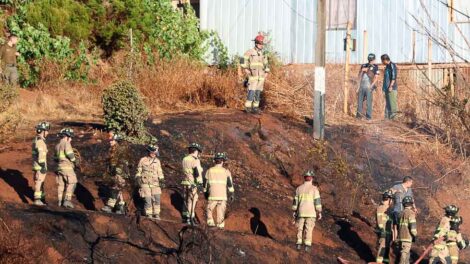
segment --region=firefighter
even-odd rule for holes
[[[464,249],[468,247],[469,245],[469,240],[467,239],[463,239],[462,235],[460,232],[460,226],[463,222],[462,217],[453,216],[450,221],[450,230],[447,234],[446,241],[447,246],[449,250],[450,260],[451,258],[451,264],[457,264],[459,260],[459,251]]]
[[[160,161],[158,158],[158,146],[151,144],[147,146],[148,155],[140,159],[137,169],[136,178],[137,182],[140,186],[139,193],[144,200],[144,210],[146,216],[153,220],[160,220],[160,203],[162,190],[165,186],[164,177]]]
[[[382,202],[378,207],[376,213],[377,228],[377,232],[379,236],[378,244],[379,246],[376,261],[376,263],[389,263],[390,248],[392,240],[393,221],[392,214],[392,203],[393,195],[392,191],[388,190],[382,194]]]
[[[304,175],[304,183],[297,188],[294,197],[292,209],[294,211],[293,215],[298,229],[297,234],[297,250],[301,249],[303,244],[305,244],[305,251],[310,252],[312,244],[312,235],[316,219],[320,220],[322,217],[322,208],[320,194],[318,188],[312,183],[314,175],[315,175],[313,171],[307,171]]]
[[[184,193],[184,206],[183,215],[184,221],[188,224],[196,225],[195,216],[195,212],[196,204],[198,200],[198,189],[201,189],[203,182],[202,177],[203,169],[200,161],[199,156],[202,151],[202,146],[196,143],[191,143],[188,147],[188,155],[183,159],[182,163],[184,178],[181,184],[183,185]]]
[[[403,206],[404,208],[400,215],[398,233],[398,241],[400,244],[400,264],[410,264],[410,252],[412,243],[416,241],[417,231],[416,214],[413,208],[414,202],[412,196],[405,196],[402,201]]]
[[[61,136],[60,142],[55,146],[56,154],[56,160],[58,164],[57,176],[58,192],[58,205],[63,206],[67,208],[75,208],[71,201],[77,182],[77,177],[74,169],[78,164],[78,160],[75,156],[73,149],[71,145],[72,138],[74,137],[74,131],[70,128],[63,128],[59,133],[60,138]]]
[[[244,71],[244,73],[248,79],[248,93],[247,98],[245,102],[245,111],[249,113],[249,112],[256,113],[256,114],[260,113],[259,108],[261,97],[261,92],[263,91],[265,79],[266,79],[270,71],[268,63],[268,57],[263,53],[264,43],[264,36],[260,34],[254,39],[255,47],[247,51],[242,59],[240,64]]]
[[[46,139],[48,135],[50,128],[50,124],[47,122],[40,122],[36,127],[36,136],[33,141],[32,146],[33,171],[34,173],[34,204],[41,206],[46,205],[43,201],[45,197],[44,188],[44,182],[46,177],[47,169],[47,155],[48,151],[46,143]]]
[[[111,193],[106,205],[101,210],[110,214],[114,209],[117,214],[125,214],[125,203],[122,190],[126,183],[125,178],[127,177],[126,172],[128,168],[128,162],[125,156],[126,152],[123,148],[120,143],[123,139],[121,135],[112,133],[109,139],[109,143],[110,147],[109,151],[108,168],[107,176],[111,177]]]
[[[206,211],[207,215],[207,224],[210,228],[215,226],[223,230],[225,226],[225,214],[227,202],[227,188],[230,193],[230,201],[233,202],[235,198],[234,193],[234,187],[232,177],[230,171],[223,166],[227,160],[227,156],[226,153],[219,153],[221,152],[215,154],[214,159],[214,166],[207,170],[205,178],[206,180],[204,188],[204,192],[207,193],[208,203]],[[213,212],[215,208],[217,215],[215,222],[213,218]]]
[[[459,210],[457,206],[453,205],[449,205],[444,208],[445,214],[441,219],[435,231],[433,238],[433,248],[430,255],[430,264],[434,264],[440,261],[444,263],[450,263],[451,261],[448,248],[446,244],[446,237],[450,229],[450,224],[451,218],[456,216]]]

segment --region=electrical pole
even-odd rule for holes
[[[326,83],[325,56],[326,42],[325,44],[326,32],[326,0],[317,0],[317,28],[316,37],[315,58],[314,93],[314,113],[313,136],[315,139],[324,140],[325,107],[325,89]]]

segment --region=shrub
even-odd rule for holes
[[[18,90],[13,87],[6,85],[0,85],[0,98],[2,98],[2,104],[0,104],[0,113],[4,112],[5,111],[15,102],[18,97]]]
[[[86,6],[77,1],[69,0],[38,0],[30,3],[25,6],[25,18],[26,22],[33,26],[37,27],[40,25],[44,25],[52,35],[53,37],[60,36],[68,36],[74,43],[78,43],[89,38],[94,24],[92,23]]]
[[[108,129],[120,132],[130,137],[145,140],[146,134],[144,123],[148,117],[148,111],[142,97],[135,86],[128,82],[120,82],[112,85],[103,91],[102,101],[105,124]]]
[[[2,98],[2,104],[0,104],[0,143],[4,143],[9,139],[15,134],[17,128],[21,121],[21,116],[18,110],[13,105],[18,97],[18,92],[15,88],[8,86],[4,85],[0,85],[0,98]]]

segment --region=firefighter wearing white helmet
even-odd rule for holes
[[[247,98],[245,102],[245,111],[248,112],[259,113],[259,108],[261,97],[261,93],[264,88],[264,83],[270,71],[269,66],[268,59],[263,50],[264,46],[264,36],[260,34],[254,39],[255,47],[245,52],[243,59],[242,57],[240,63],[248,80],[248,91]]]
[[[77,158],[75,156],[71,143],[72,139],[74,136],[74,131],[70,128],[63,128],[59,133],[60,138],[61,136],[60,142],[55,146],[56,155],[55,159],[58,164],[57,174],[58,194],[58,205],[63,206],[69,208],[74,208],[74,207],[71,201],[77,182],[77,177],[74,170],[78,162]]]
[[[48,151],[46,143],[46,138],[48,135],[50,128],[50,124],[44,121],[39,123],[36,127],[36,135],[33,141],[32,146],[33,171],[34,173],[34,204],[41,206],[45,205],[43,201],[45,197],[44,190],[44,182],[46,177],[47,169],[47,155]]]
[[[207,170],[206,175],[206,180],[204,190],[207,193],[208,201],[206,212],[207,216],[207,225],[210,227],[217,227],[224,230],[225,224],[225,214],[227,203],[227,189],[230,194],[230,201],[234,201],[234,187],[231,173],[228,169],[224,168],[224,164],[227,160],[227,156],[226,153],[221,152],[214,155],[214,166]],[[216,221],[213,220],[213,215],[214,208],[217,214]]]
[[[184,193],[184,206],[183,213],[184,221],[188,224],[195,225],[195,212],[196,204],[198,200],[198,191],[202,186],[203,182],[202,177],[203,169],[200,161],[199,156],[202,151],[202,146],[197,143],[191,143],[188,147],[188,155],[185,156],[182,162],[182,165],[184,177],[181,183],[183,185]]]
[[[162,190],[165,186],[164,181],[164,177],[160,161],[158,158],[158,146],[151,144],[147,146],[148,155],[140,159],[137,169],[136,178],[137,182],[140,186],[139,193],[144,200],[144,210],[146,216],[153,220],[160,220],[160,210],[161,212],[160,203]]]
[[[292,209],[294,212],[294,216],[298,230],[297,235],[297,250],[301,249],[303,243],[305,246],[305,251],[309,252],[312,245],[312,235],[316,220],[320,220],[322,217],[322,207],[320,195],[318,188],[312,183],[314,175],[315,175],[313,171],[307,171],[304,175],[304,183],[297,188],[294,196]]]

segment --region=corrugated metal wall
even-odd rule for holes
[[[240,55],[253,45],[252,40],[258,31],[270,32],[273,46],[285,63],[313,63],[314,55],[316,21],[316,0],[201,0],[200,5],[201,28],[217,31],[226,45],[231,55]],[[428,51],[427,38],[420,33],[421,29],[417,24],[413,16],[423,21],[427,25],[431,24],[427,18],[419,0],[357,0],[357,27],[352,31],[352,35],[357,41],[357,50],[351,53],[351,63],[362,63],[363,31],[368,30],[368,51],[379,55],[387,52],[396,63],[411,63],[413,58],[413,46],[412,41],[413,29],[417,29],[414,59],[416,63],[426,63]],[[443,35],[448,36],[450,45],[466,60],[470,61],[470,49],[465,39],[458,31],[455,24],[449,22],[449,10],[445,5],[446,0],[441,1],[433,0],[423,0],[433,19],[438,25],[432,29]],[[345,53],[343,49],[346,32],[342,30],[328,30],[327,35],[327,63],[340,63],[344,62]],[[450,55],[441,47],[434,43],[432,49],[432,57],[434,63],[452,62]],[[470,23],[459,23],[458,25],[466,37],[470,39]]]

